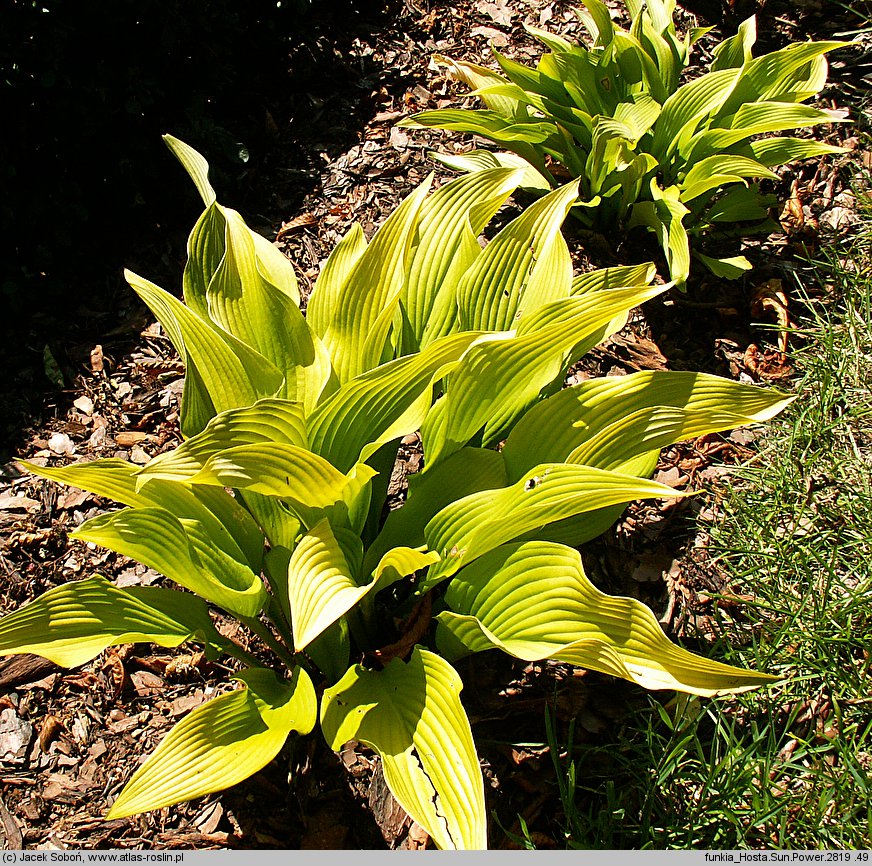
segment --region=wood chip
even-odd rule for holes
[[[193,709],[201,705],[207,699],[202,689],[198,691],[191,695],[184,695],[172,701],[170,712],[173,718],[177,718],[189,712]]]
[[[130,448],[144,441],[147,437],[146,433],[138,431],[121,431],[115,435],[115,441],[118,446],[124,448]]]
[[[87,501],[92,498],[93,494],[87,491],[72,487],[70,488],[65,488],[63,493],[58,497],[58,508],[65,510],[72,510],[78,508]]]
[[[215,832],[223,816],[224,811],[220,801],[215,801],[214,803],[208,804],[194,820],[193,824],[200,832],[208,835]]]
[[[58,455],[71,456],[75,453],[75,448],[74,444],[68,435],[64,433],[55,433],[50,438],[48,442],[48,446],[51,451]]]
[[[86,395],[82,395],[75,400],[73,404],[75,408],[84,414],[89,416],[93,414],[94,408],[94,404],[91,398]]]
[[[26,511],[30,513],[35,513],[42,509],[42,503],[37,500],[32,499],[23,495],[14,495],[5,493],[0,495],[0,511]]]
[[[27,721],[19,717],[15,709],[8,708],[0,712],[0,761],[9,764],[22,764],[26,761],[29,745],[34,733],[33,726]]]
[[[130,462],[140,465],[146,465],[151,459],[150,455],[141,448],[135,445],[131,450],[130,455]]]
[[[396,846],[398,840],[411,821],[410,817],[392,795],[384,779],[381,762],[379,762],[370,782],[368,797],[368,803],[377,824],[386,843],[392,848]]]
[[[480,26],[472,29],[470,35],[483,37],[497,47],[503,47],[507,45],[509,41],[507,36],[503,32],[491,27],[484,26]]]
[[[160,693],[165,689],[166,685],[162,678],[147,671],[136,671],[130,674],[130,679],[136,693],[142,697],[153,696]]]
[[[19,850],[23,848],[23,838],[21,829],[14,817],[8,810],[2,798],[0,798],[0,827],[2,825],[4,848],[8,850]]]
[[[683,476],[678,468],[673,466],[665,470],[660,470],[655,474],[654,479],[657,482],[674,488],[678,488],[687,481],[686,476]]]
[[[417,822],[413,822],[409,830],[407,839],[404,847],[409,850],[422,850],[426,849],[430,839],[430,837],[426,830],[422,827]]]
[[[102,345],[96,345],[90,354],[90,361],[91,371],[94,373],[101,373],[104,369],[104,358],[102,349]]]
[[[57,670],[56,665],[44,658],[30,654],[19,654],[6,659],[0,666],[0,687],[13,687],[28,683],[32,683]]]

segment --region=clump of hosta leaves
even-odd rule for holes
[[[834,41],[798,43],[756,58],[751,55],[756,38],[755,18],[744,21],[737,34],[717,45],[707,72],[680,85],[694,42],[707,31],[697,27],[678,39],[673,22],[675,0],[626,0],[632,21],[629,32],[615,25],[603,0],[584,0],[579,16],[589,35],[589,44],[577,44],[533,27],[526,29],[549,49],[532,69],[493,51],[502,73],[470,63],[437,58],[486,105],[483,110],[444,109],[418,112],[403,125],[470,132],[506,148],[508,152],[475,151],[467,155],[437,157],[454,168],[473,171],[498,165],[526,165],[524,185],[540,192],[556,187],[566,172],[579,180],[579,206],[574,213],[591,229],[610,234],[642,225],[655,233],[664,251],[672,279],[681,286],[689,276],[692,243],[696,257],[718,276],[737,277],[751,266],[743,256],[717,259],[699,251],[706,241],[741,236],[777,227],[767,215],[775,197],[761,194],[757,180],[777,178],[772,169],[790,161],[842,151],[814,140],[768,135],[838,120],[842,115],[802,104],[820,92],[827,80],[826,53],[845,44]]]
[[[132,272],[126,278],[157,317],[187,366],[180,422],[184,443],[140,468],[117,458],[30,471],[116,500],[125,507],[83,522],[73,536],[137,559],[167,577],[167,586],[120,588],[99,576],[57,587],[0,621],[0,653],[32,652],[67,666],[83,665],[111,645],[143,641],[171,647],[192,641],[212,657],[235,656],[240,687],[208,702],[181,720],[130,779],[108,812],[111,819],[165,806],[236,784],[275,759],[288,737],[319,731],[335,751],[354,739],[378,751],[392,794],[441,848],[483,848],[487,842],[484,785],[453,659],[495,649],[525,660],[555,659],[623,677],[646,687],[708,695],[758,686],[771,678],[696,656],[668,641],[651,612],[636,600],[604,596],[587,581],[576,545],[603,531],[631,499],[682,495],[649,479],[660,448],[678,440],[767,419],[786,405],[784,395],[702,374],[655,372],[592,380],[561,390],[567,366],[627,322],[628,310],[661,292],[650,265],[607,269],[574,277],[560,226],[578,195],[575,182],[546,194],[481,248],[477,236],[523,178],[523,170],[498,167],[463,176],[431,193],[429,178],[400,205],[368,243],[358,226],[341,240],[321,272],[304,317],[292,267],[279,252],[215,199],[203,157],[171,137],[167,141],[197,185],[206,206],[190,237],[183,302]],[[410,478],[403,506],[386,509],[388,484],[401,439],[417,431],[423,439],[424,470]],[[213,610],[238,619],[264,647],[257,657],[216,631]]]

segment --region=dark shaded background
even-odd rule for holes
[[[201,208],[196,192],[159,137],[169,131],[209,155],[216,189],[243,213],[270,200],[290,208],[317,184],[317,136],[310,132],[315,121],[331,125],[333,144],[343,144],[337,125],[354,138],[355,115],[367,112],[372,87],[360,60],[349,51],[355,39],[380,27],[389,13],[382,0],[205,0],[196,3],[180,0],[3,0],[0,15],[0,108],[5,121],[0,143],[0,370],[0,452],[52,386],[42,367],[46,349],[57,360],[67,385],[87,359],[87,349],[125,321],[135,302],[120,273],[129,266],[172,290],[177,289],[185,238]]]

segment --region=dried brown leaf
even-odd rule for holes
[[[39,728],[38,740],[40,749],[43,753],[47,752],[51,744],[60,734],[64,729],[64,725],[58,717],[49,714],[45,716]]]
[[[277,234],[276,240],[279,241],[304,228],[318,224],[318,219],[313,213],[305,213],[287,222],[283,222],[281,228]]]

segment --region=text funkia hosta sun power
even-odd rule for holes
[[[68,667],[84,664],[112,645],[144,641],[172,648],[191,640],[213,658],[226,653],[242,662],[238,688],[203,704],[178,723],[126,785],[108,813],[113,818],[162,807],[234,785],[275,759],[288,736],[319,728],[333,750],[354,739],[377,750],[392,794],[442,848],[484,848],[487,842],[484,786],[452,659],[496,648],[525,660],[554,659],[613,674],[646,686],[706,695],[755,687],[771,677],[700,658],[670,643],[649,610],[635,600],[605,596],[588,581],[573,546],[602,533],[629,500],[683,495],[648,479],[663,445],[769,418],[787,404],[784,395],[702,374],[654,372],[591,380],[560,391],[567,366],[626,322],[629,309],[661,292],[650,265],[612,268],[574,277],[560,226],[578,194],[575,182],[547,194],[480,248],[478,234],[525,176],[523,170],[498,167],[463,176],[430,193],[430,178],[410,194],[368,243],[357,226],[336,246],[317,282],[304,317],[293,269],[280,252],[215,199],[204,158],[180,141],[166,138],[201,192],[206,207],[190,235],[183,302],[132,272],[126,278],[162,324],[187,367],[180,420],[184,443],[139,467],[114,458],[62,467],[27,466],[33,473],[119,501],[125,508],[86,521],[72,535],[136,558],[185,589],[116,586],[99,576],[57,587],[0,621],[0,653],[31,652]],[[420,430],[425,469],[410,478],[405,504],[384,516],[388,484],[401,438]],[[238,619],[270,648],[282,667],[270,669],[215,629],[209,606]],[[419,628],[384,646],[394,621],[430,605],[436,621],[435,636]]]
[[[642,225],[654,233],[664,251],[671,277],[680,287],[689,275],[692,253],[717,276],[739,277],[751,266],[744,256],[714,257],[700,251],[708,241],[734,239],[777,226],[767,215],[776,198],[762,194],[753,179],[778,179],[772,169],[791,161],[844,151],[812,139],[771,135],[780,132],[843,120],[842,114],[802,104],[825,87],[828,70],[825,54],[847,43],[831,41],[796,43],[756,58],[751,54],[756,38],[756,18],[746,20],[735,35],[716,45],[707,72],[680,85],[694,43],[711,28],[692,28],[680,39],[674,25],[675,0],[626,0],[632,22],[629,32],[616,25],[602,0],[582,0],[579,18],[590,36],[588,47],[536,28],[526,29],[548,49],[533,69],[494,51],[501,73],[467,62],[436,58],[487,107],[475,110],[445,108],[420,112],[400,125],[470,132],[507,149],[503,154],[482,150],[460,155],[435,155],[448,166],[469,172],[500,165],[525,166],[524,186],[542,193],[557,185],[555,162],[579,181],[579,206],[573,213],[589,227],[610,234]]]

